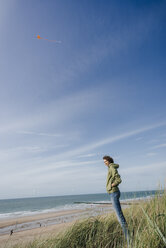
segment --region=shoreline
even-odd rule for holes
[[[70,207],[62,209],[58,207],[59,208],[53,208],[36,211],[28,211],[5,213],[1,213],[0,216],[0,222],[3,222],[9,220],[24,218],[28,218],[34,216],[41,215],[58,213],[62,211],[65,212],[78,210],[79,211],[83,210],[83,211],[87,208],[91,207],[95,207],[97,205],[102,206],[100,205],[106,206],[110,206],[112,202],[108,201],[95,201],[97,202],[77,201],[79,202],[74,202],[72,207]],[[131,204],[134,202],[139,202],[139,201],[151,199],[154,196],[148,196],[150,197],[132,198],[124,199],[120,200],[121,204],[126,205]],[[80,208],[79,205],[81,206]],[[83,206],[80,205],[85,205]],[[76,207],[75,205],[76,203]]]

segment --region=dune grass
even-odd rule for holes
[[[123,235],[122,230],[114,214],[106,214],[108,215],[90,218],[80,221],[78,221],[64,233],[53,238],[49,238],[44,240],[36,240],[25,245],[24,246],[18,245],[13,246],[13,248],[79,248],[116,248],[127,247],[127,245]],[[130,240],[131,242],[130,247],[135,248],[166,248],[166,191],[161,195],[159,191],[155,197],[148,201],[142,202],[138,205],[133,205],[129,208],[124,210],[124,214],[128,223],[130,234]]]

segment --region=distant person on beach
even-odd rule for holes
[[[122,181],[120,176],[117,170],[119,167],[119,165],[114,163],[114,161],[112,157],[108,156],[105,156],[103,157],[104,163],[108,168],[108,172],[106,186],[107,191],[110,196],[113,207],[117,216],[119,222],[121,226],[126,239],[128,242],[129,240],[128,232],[127,223],[123,214],[120,203],[119,199],[120,197],[120,191],[118,187],[118,186],[121,182]]]

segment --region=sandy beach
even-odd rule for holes
[[[21,218],[5,219],[0,221],[0,248],[10,247],[15,244],[19,243],[23,243],[37,239],[43,239],[59,233],[64,231],[76,221],[80,219],[86,218],[99,215],[102,215],[113,212],[112,205],[110,204],[99,204],[94,207],[90,206],[84,210],[68,210],[48,213],[33,215],[34,216],[19,217]],[[133,204],[138,204],[139,201],[131,201],[126,202],[121,202],[123,209],[132,205]],[[11,230],[14,231],[11,236]]]
[[[28,241],[31,241],[38,238],[42,239],[49,236],[54,235],[54,236],[60,232],[65,231],[67,227],[73,224],[76,220],[105,213],[111,211],[112,207],[108,204],[109,205],[98,205],[94,208],[89,207],[84,210],[67,210],[55,212],[40,214],[29,216],[17,218],[9,219],[5,219],[0,221],[0,248],[5,247],[9,247],[15,244],[20,243],[24,243]],[[11,236],[11,229],[13,232]]]

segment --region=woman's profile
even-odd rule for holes
[[[116,214],[118,220],[121,226],[127,242],[129,242],[129,238],[128,231],[127,223],[122,211],[119,199],[120,197],[120,191],[118,187],[118,186],[122,181],[117,169],[119,168],[119,165],[114,163],[114,161],[112,157],[106,155],[106,156],[103,157],[104,163],[108,168],[108,172],[106,185],[106,189],[108,193],[110,196],[112,204]]]

